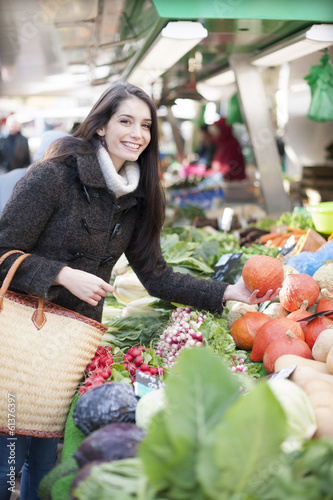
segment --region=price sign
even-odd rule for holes
[[[156,377],[146,373],[146,372],[140,370],[136,370],[136,380],[133,385],[134,385],[135,394],[139,397],[141,397],[150,392],[154,390],[162,388],[165,385],[163,381]]]
[[[234,210],[229,207],[224,208],[224,209],[222,217],[218,220],[218,226],[221,231],[225,231],[226,232],[230,231],[231,228],[234,215]]]
[[[225,254],[221,257],[217,263],[214,268],[214,273],[211,278],[218,281],[223,281],[233,268],[243,254],[240,252],[238,253],[233,253]]]
[[[267,305],[271,304],[271,301],[267,301],[260,303],[258,307],[258,312],[264,312],[264,310],[269,306]]]
[[[285,256],[289,254],[294,248],[296,244],[294,235],[291,235],[286,242],[279,253],[283,256]]]
[[[287,379],[290,377],[297,367],[297,365],[293,365],[289,367],[281,370],[270,375],[267,377],[271,380],[277,379],[279,380],[283,379]]]

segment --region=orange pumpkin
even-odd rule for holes
[[[262,255],[254,255],[245,264],[242,271],[242,276],[246,287],[252,292],[259,289],[258,296],[260,297],[264,296],[267,291],[271,290],[275,291],[276,289],[281,287],[284,279],[284,272],[282,263],[278,258]]]
[[[274,341],[284,337],[289,329],[297,337],[304,341],[304,334],[300,324],[286,317],[279,317],[270,320],[262,325],[259,329],[254,339],[253,348],[250,355],[250,359],[255,362],[263,360],[264,353],[269,344]]]
[[[307,322],[298,321],[310,316],[311,316],[311,313],[305,310],[301,309],[297,309],[297,310],[292,312],[287,315],[287,318],[291,319],[294,321],[299,322],[300,325],[303,331],[304,333],[304,331],[307,326]]]
[[[275,370],[275,363],[278,358],[283,355],[288,354],[293,354],[305,358],[309,359],[313,359],[312,352],[310,348],[306,343],[306,342],[294,335],[291,331],[287,331],[285,335],[281,338],[273,342],[269,345],[265,351],[263,358],[263,362],[265,370],[269,373],[273,373]]]
[[[314,279],[310,275],[298,273],[300,274],[291,274],[286,277],[279,295],[280,302],[287,311],[292,312],[298,309],[306,309],[315,303],[319,295],[320,290]]]
[[[305,336],[305,340],[311,350],[317,338],[322,331],[326,329],[329,325],[333,325],[333,320],[325,316],[318,317],[314,319],[308,323],[304,331]]]
[[[327,299],[324,297],[322,297],[319,301],[316,308],[316,312],[321,312],[326,311],[333,310],[333,298],[331,299]]]
[[[265,322],[270,321],[270,317],[264,313],[260,312],[251,312],[249,311],[233,322],[230,333],[238,348],[248,350],[252,349],[254,339],[256,334],[259,329]]]

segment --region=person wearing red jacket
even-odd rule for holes
[[[222,173],[224,181],[241,180],[246,178],[245,169],[245,162],[240,145],[237,139],[233,136],[232,127],[228,125],[225,118],[221,118],[211,126],[208,128],[213,138],[214,145],[215,147],[210,170],[208,171],[208,175],[213,175],[217,173]]]

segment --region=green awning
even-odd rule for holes
[[[204,0],[152,0],[160,17],[172,19],[198,19],[202,18],[209,19],[261,19],[292,20],[316,22],[333,22],[333,4],[332,0],[319,0],[315,1],[311,0],[214,0],[210,1]]]

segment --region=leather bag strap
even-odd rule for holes
[[[16,254],[14,253],[18,253],[23,254],[25,252],[18,250],[11,250],[7,252],[1,256],[0,261],[0,266],[4,261],[5,259],[11,255]]]
[[[13,263],[8,271],[0,289],[0,314],[3,309],[3,299],[18,268],[21,264],[30,254],[23,252],[19,250],[11,250],[3,255],[0,259],[0,266],[6,258],[13,254],[17,253],[21,254]],[[38,298],[38,303],[37,308],[34,312],[32,317],[32,321],[38,330],[44,325],[46,321],[46,317],[44,313],[44,301],[42,298]]]
[[[3,306],[3,299],[15,274],[22,261],[30,255],[28,254],[22,253],[14,262],[11,266],[7,273],[7,274],[3,281],[2,285],[0,289],[0,311],[2,310]],[[8,252],[8,253],[7,257],[13,253]],[[4,261],[0,262],[0,264]]]

